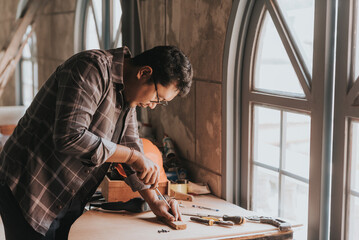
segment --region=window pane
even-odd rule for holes
[[[33,84],[33,75],[32,62],[28,60],[23,60],[21,64],[21,68],[22,82],[24,84]]]
[[[102,36],[102,4],[102,0],[92,0],[92,4],[95,15],[97,25],[99,33],[100,39]]]
[[[351,155],[352,153],[351,160],[351,184],[350,188],[355,191],[359,192],[359,145],[359,122],[353,122],[352,125],[352,142]]]
[[[274,167],[279,168],[280,152],[280,111],[264,107],[254,106],[253,127],[253,159],[254,161],[263,163]]]
[[[27,58],[31,58],[31,52],[29,44],[29,42],[27,42],[24,47],[23,49],[22,56],[22,57]]]
[[[254,80],[254,89],[261,91],[285,95],[301,97],[305,96],[299,81],[276,29],[272,20],[267,12],[262,26],[257,47]]]
[[[358,194],[359,190],[359,144],[359,121],[354,121],[350,124],[352,124],[351,155],[350,178],[350,192]],[[350,194],[350,202],[348,211],[349,215],[348,214],[349,234],[348,232],[349,239],[356,239],[359,235],[359,231],[358,227],[359,223],[359,200],[358,196],[353,196],[355,195]]]
[[[99,40],[96,31],[96,25],[95,27],[94,17],[90,6],[87,11],[86,33],[85,42],[85,49],[100,49]]]
[[[285,0],[278,0],[278,3],[282,11],[287,24],[289,26],[291,33],[295,39],[295,40],[304,59],[310,73],[312,72],[313,48],[313,42],[314,20],[314,0],[303,0],[299,1]]]
[[[350,196],[350,201],[349,220],[349,240],[357,240],[359,235],[359,227],[358,229],[359,223],[359,198],[354,196]]]
[[[113,0],[113,39],[114,37],[113,42],[114,40],[115,42],[117,37],[118,39],[117,43],[115,43],[115,47],[123,46],[122,45],[121,27],[121,22],[122,10],[120,2],[120,0]],[[120,34],[119,35],[119,36],[116,35]]]
[[[256,166],[253,166],[253,181],[252,204],[252,209],[260,214],[272,216],[278,216],[278,201],[279,191],[278,193],[279,188],[278,173]]]
[[[307,184],[286,176],[282,176],[282,181],[281,206],[280,213],[281,211],[280,217],[300,223],[304,225],[305,230],[300,233],[305,238],[296,238],[301,239],[305,239],[308,219],[308,207],[309,185]]]
[[[355,42],[355,49],[354,47],[355,55],[355,63],[354,74],[354,78],[357,79],[359,74],[359,31],[358,33],[359,29],[359,5],[358,1],[355,1],[356,8],[355,9],[356,20],[354,24],[355,24],[355,29],[356,31],[354,32]]]
[[[284,112],[284,120],[283,118],[285,129],[285,149],[283,159],[283,169],[290,172],[305,178],[309,180],[309,173],[310,151],[310,116],[302,114],[292,113],[288,112]]]
[[[31,103],[34,96],[33,93],[33,88],[32,84],[24,84],[22,85],[23,95],[23,103],[25,106],[29,106]]]

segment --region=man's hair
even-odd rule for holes
[[[160,84],[166,87],[171,84],[175,82],[176,86],[179,91],[179,96],[183,96],[187,95],[190,89],[192,82],[193,72],[192,67],[190,62],[183,52],[176,47],[172,46],[158,46],[146,51],[134,57],[131,61],[133,65],[138,66],[150,66],[153,70],[151,79],[149,80]]]

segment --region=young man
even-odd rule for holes
[[[86,51],[75,55],[59,66],[42,87],[18,124],[12,135],[6,143],[0,155],[0,211],[7,239],[67,239],[69,230],[74,221],[81,215],[84,207],[97,188],[112,162],[123,163],[130,173],[126,181],[134,190],[138,190],[157,216],[161,216],[173,221],[181,218],[176,200],[170,201],[171,213],[165,202],[159,200],[153,188],[158,185],[159,167],[143,155],[142,144],[139,138],[135,110],[136,106],[153,108],[158,104],[165,104],[178,95],[184,96],[189,92],[192,81],[192,67],[186,56],[177,47],[159,46],[144,52],[132,59],[126,47],[107,51],[101,50]]]

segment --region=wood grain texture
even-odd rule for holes
[[[69,240],[80,240],[84,239],[89,240],[125,239],[170,240],[217,239],[254,239],[279,240],[292,239],[292,231],[285,232],[281,232],[275,227],[268,224],[260,224],[247,221],[247,222],[241,225],[227,226],[199,224],[190,220],[190,216],[182,215],[182,222],[186,224],[186,229],[178,231],[158,220],[152,212],[136,213],[128,213],[124,212],[118,213],[108,213],[92,210],[84,213],[72,226],[69,235]],[[203,205],[213,208],[221,209],[218,215],[232,215],[249,216],[258,215],[258,213],[249,211],[211,195],[196,196],[195,202],[182,201],[183,206],[180,209],[182,213],[201,214],[213,214],[213,211],[202,209],[193,208],[192,204]],[[302,228],[301,224],[291,222],[293,230],[297,231]],[[164,229],[170,232],[158,232]]]
[[[167,220],[168,219],[162,218],[158,218],[160,221],[171,227],[176,230],[185,230],[187,228],[187,224],[181,221],[175,221],[175,222]]]
[[[179,192],[176,191],[172,189],[170,189],[170,193],[169,196],[171,197],[173,197],[177,200],[179,200],[192,201],[190,202],[194,201],[194,197],[192,195]]]

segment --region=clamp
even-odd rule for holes
[[[290,231],[291,229],[291,224],[283,220],[276,218],[261,216],[250,216],[245,218],[251,222],[255,222],[269,224],[279,228],[280,231]]]

